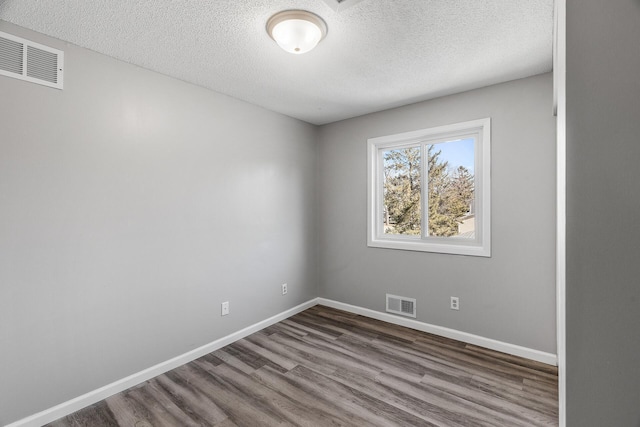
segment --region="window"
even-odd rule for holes
[[[374,247],[490,257],[490,118],[370,139],[368,139],[368,245]]]

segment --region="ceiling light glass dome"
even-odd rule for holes
[[[299,10],[290,10],[277,13],[271,17],[267,23],[267,32],[276,42],[281,48],[290,53],[297,54],[303,54],[313,49],[327,34],[327,27],[325,22],[318,16],[310,12]]]

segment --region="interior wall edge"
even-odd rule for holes
[[[555,94],[557,120],[556,143],[556,199],[556,220],[557,224],[556,239],[556,330],[557,340],[559,427],[566,427],[566,219],[566,179],[567,173],[566,142],[566,0],[555,0],[555,61],[554,66]]]

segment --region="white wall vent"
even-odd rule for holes
[[[11,77],[59,89],[63,89],[64,52],[56,49],[33,42],[4,32],[0,32],[0,75]]]
[[[386,294],[386,311],[392,313],[406,316],[416,318],[416,299]]]

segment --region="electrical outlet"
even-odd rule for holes
[[[221,316],[224,316],[229,314],[229,302],[223,302],[221,305]]]
[[[288,285],[285,283],[281,285],[281,287],[282,295],[286,295],[288,291]]]
[[[460,309],[459,298],[457,297],[452,296],[450,299],[450,308],[453,310],[458,310]]]

